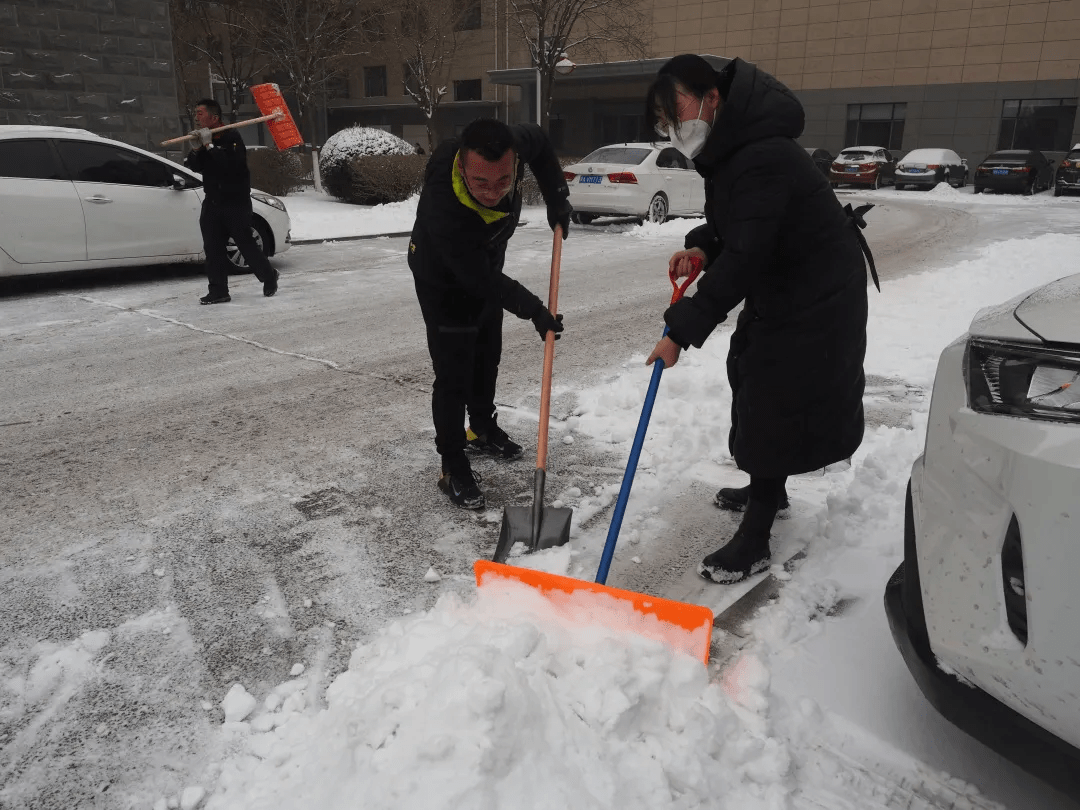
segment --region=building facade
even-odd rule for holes
[[[0,124],[39,124],[81,128],[147,149],[156,149],[159,142],[180,133],[172,60],[172,41],[167,0],[8,0],[0,3]]]
[[[757,64],[792,88],[806,107],[807,122],[802,144],[835,152],[850,145],[878,145],[900,153],[928,146],[953,148],[973,164],[998,148],[1033,148],[1060,153],[1080,141],[1076,117],[1080,85],[1080,0],[653,0],[644,0],[651,10],[652,28],[648,59],[629,60],[615,50],[598,59],[585,59],[571,50],[568,57],[578,65],[570,75],[556,77],[549,129],[562,154],[581,155],[605,143],[650,137],[643,129],[643,97],[657,67],[674,54],[692,52],[710,56],[715,65],[737,57]],[[465,31],[447,84],[448,94],[435,119],[440,138],[452,134],[470,119],[484,114],[513,122],[535,120],[536,73],[504,0],[484,0],[477,29]],[[354,123],[381,126],[415,142],[426,127],[418,108],[404,95],[402,67],[374,54],[355,66],[346,92],[328,101],[329,131]]]

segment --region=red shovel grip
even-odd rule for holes
[[[682,298],[685,292],[701,273],[704,268],[704,263],[702,259],[696,256],[688,258],[692,267],[692,271],[685,279],[681,285],[677,281],[673,268],[669,268],[669,278],[673,287],[673,292],[671,303],[673,304]]]

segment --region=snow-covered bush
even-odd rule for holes
[[[353,190],[352,165],[354,160],[360,157],[415,154],[415,147],[406,141],[385,131],[368,127],[354,126],[335,133],[325,143],[319,157],[319,168],[324,188],[329,193],[344,200],[353,201],[355,194]]]

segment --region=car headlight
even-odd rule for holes
[[[967,345],[966,376],[969,407],[978,412],[1003,414],[1055,421],[1080,421],[1080,352],[972,338]]]
[[[250,196],[254,200],[255,200],[284,212],[286,212],[286,208],[283,202],[278,198],[268,195],[260,193],[252,192]]]

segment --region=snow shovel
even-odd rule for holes
[[[263,84],[250,88],[263,116],[217,127],[212,129],[211,133],[267,122],[267,126],[278,150],[283,150],[302,144],[303,140],[289,112],[284,100],[276,84]],[[191,139],[191,133],[183,136],[162,141],[159,145],[163,147],[169,145]]]
[[[493,560],[498,563],[505,562],[513,545],[518,542],[526,544],[528,553],[568,544],[572,509],[543,506],[545,486],[551,387],[554,353],[555,333],[549,330],[545,337],[544,361],[542,378],[536,464],[532,507],[505,506],[500,535]],[[554,234],[548,309],[554,316],[557,312],[557,299],[563,235],[561,227],[557,227]]]
[[[654,368],[628,461],[623,480],[617,500],[595,581],[601,585],[605,583],[613,556],[643,444],[664,366],[663,359],[654,361]],[[690,259],[693,270],[680,287],[673,273],[669,270],[669,277],[674,288],[671,303],[675,303],[682,298],[686,290],[696,279],[702,270],[703,264],[701,259],[694,257]],[[666,336],[669,330],[666,325],[661,336]]]
[[[605,583],[619,529],[662,370],[662,362],[655,368],[624,479],[596,581],[590,582],[540,571],[480,560],[473,565],[478,587],[497,588],[503,583],[522,584],[538,590],[551,605],[553,610],[571,623],[600,625],[621,631],[628,631],[660,641],[670,648],[689,654],[707,665],[712,633],[713,613],[709,608],[609,587]],[[701,261],[695,261],[694,270],[681,287],[676,286],[672,301],[677,301],[701,271]]]

